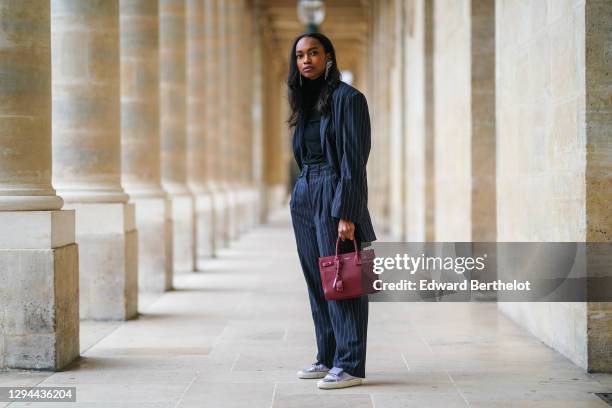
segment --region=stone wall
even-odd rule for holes
[[[571,1],[523,2],[498,1],[496,15],[498,159],[497,190],[497,224],[500,241],[610,241],[610,201],[602,199],[610,190],[610,164],[609,131],[605,130],[605,122],[610,120],[610,87],[601,82],[610,71],[610,61],[605,59],[605,45],[602,39],[610,29],[610,2],[574,0]],[[606,304],[564,303],[501,303],[500,309],[543,341],[587,370],[609,370],[610,309]]]

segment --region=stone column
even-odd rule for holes
[[[252,4],[247,8],[246,23],[246,30],[244,36],[244,40],[248,58],[254,63],[248,66],[248,75],[245,86],[249,93],[249,99],[246,106],[247,124],[246,135],[247,139],[245,155],[245,163],[244,170],[247,180],[246,206],[245,211],[247,218],[246,224],[248,229],[258,224],[259,204],[259,195],[262,179],[260,156],[262,139],[261,134],[261,85],[262,57],[261,53],[260,32],[256,22],[259,17],[256,13],[256,8]]]
[[[248,139],[247,144],[247,150],[245,154],[245,171],[247,175],[248,190],[247,203],[248,227],[253,227],[258,224],[258,185],[256,184],[255,155],[255,136],[256,132],[261,130],[260,119],[260,109],[257,105],[262,101],[255,99],[258,91],[254,84],[258,83],[257,75],[262,65],[262,60],[255,64],[260,66],[257,70],[255,67],[250,67],[249,74],[245,87],[249,89],[249,99],[247,107],[247,111],[248,125],[246,130]],[[262,57],[256,50],[258,46],[249,46],[249,41],[258,41],[259,36],[256,24],[256,17],[254,3],[248,3],[247,15],[246,18],[248,22],[245,37],[245,43],[248,50],[249,59],[255,60]]]
[[[215,156],[220,159],[215,168],[215,181],[216,189],[213,197],[214,213],[214,232],[216,247],[228,246],[229,240],[230,198],[228,192],[228,171],[230,158],[229,148],[231,137],[230,125],[232,120],[228,94],[228,90],[230,83],[228,49],[229,45],[228,38],[228,2],[221,0],[212,0],[215,6],[213,14],[216,23],[214,27],[216,35],[215,47],[217,59],[217,63],[215,68],[217,80],[214,87],[217,91],[219,113],[218,118],[218,137],[216,141]]]
[[[244,32],[246,27],[244,7],[244,1],[238,0],[235,5],[234,30],[233,64],[236,68],[235,73],[235,82],[233,82],[238,85],[233,87],[234,95],[234,102],[237,113],[236,131],[234,140],[234,146],[235,184],[234,191],[236,199],[235,207],[234,228],[234,237],[237,239],[242,232],[245,225],[245,210],[244,206],[246,185],[243,171],[244,169],[244,151],[246,143],[245,131],[246,121],[246,115],[248,111],[247,104],[249,97],[249,90],[245,85],[248,73],[246,69],[248,66],[239,62],[244,58],[248,58],[244,42]]]
[[[434,233],[437,240],[444,241],[471,241],[471,191],[472,187],[471,170],[471,78],[470,63],[471,59],[470,34],[471,30],[470,7],[471,0],[436,0],[434,9],[435,31],[434,79],[435,87],[435,121],[434,125],[436,130],[434,151],[435,159],[435,194],[436,200]]]
[[[270,199],[271,181],[268,172],[270,161],[275,159],[270,154],[272,139],[271,113],[270,94],[272,72],[276,63],[264,66],[264,61],[273,61],[272,44],[273,35],[269,26],[260,15],[256,14],[255,20],[257,28],[257,43],[255,51],[258,55],[255,59],[255,65],[256,79],[253,84],[256,89],[254,102],[256,110],[254,116],[260,118],[255,122],[259,124],[259,129],[254,131],[254,146],[256,150],[254,162],[258,170],[254,172],[259,183],[257,221],[264,223],[268,220],[269,209],[273,206]]]
[[[372,219],[375,224],[375,229],[382,234],[389,233],[390,217],[390,194],[392,187],[390,181],[390,162],[387,158],[391,149],[391,131],[390,127],[391,119],[389,114],[391,97],[391,90],[395,85],[390,82],[391,73],[389,64],[381,64],[380,61],[391,61],[393,57],[391,47],[394,43],[392,35],[394,10],[391,2],[371,2],[372,25],[371,29],[372,33],[370,45],[371,56],[370,60],[372,64],[370,68],[371,82],[371,108],[372,133],[379,136],[376,143],[378,154],[372,155],[367,166],[373,170],[368,172],[368,176],[372,175],[372,180],[369,191],[371,202]]]
[[[237,168],[237,145],[236,141],[240,127],[241,115],[238,98],[239,86],[239,78],[237,74],[239,70],[238,62],[236,58],[238,51],[238,1],[225,2],[224,24],[225,34],[225,67],[226,75],[225,88],[227,112],[230,119],[226,123],[226,142],[225,156],[227,163],[225,184],[228,208],[227,225],[227,242],[234,240],[239,236],[237,230],[239,207]]]
[[[247,199],[248,193],[247,178],[245,167],[247,164],[245,153],[248,146],[249,135],[247,131],[248,125],[248,116],[250,113],[250,87],[247,86],[252,69],[251,64],[242,64],[239,62],[247,58],[252,61],[249,57],[249,50],[246,46],[248,40],[245,35],[247,28],[247,21],[246,6],[243,0],[238,0],[236,4],[235,29],[235,43],[233,60],[236,65],[236,86],[234,87],[236,95],[235,101],[238,117],[236,136],[234,140],[235,145],[234,150],[236,173],[236,184],[235,188],[236,202],[236,208],[234,228],[234,233],[236,238],[248,228],[248,222]]]
[[[246,36],[248,23],[248,17],[246,5],[244,0],[239,0],[232,3],[232,11],[230,15],[231,27],[230,65],[232,66],[231,98],[232,108],[235,113],[234,129],[232,133],[232,147],[231,151],[232,175],[233,212],[230,225],[231,237],[236,240],[248,226],[248,212],[247,207],[248,191],[246,167],[248,163],[246,153],[251,135],[248,129],[250,110],[250,76],[253,72],[252,65],[241,63],[248,57],[249,51],[247,47],[252,38]]]
[[[161,167],[162,185],[168,193],[168,200],[170,204],[173,230],[173,259],[175,271],[193,271],[195,267],[195,251],[194,198],[187,186],[187,142],[186,83],[185,4],[184,0],[160,0],[160,127],[161,149]]]
[[[471,232],[473,241],[496,241],[496,151],[495,90],[495,0],[472,0],[471,9],[471,123],[472,133],[471,164],[472,183],[471,212],[472,225]]]
[[[239,64],[243,59],[247,58],[252,61],[252,46],[251,42],[253,38],[250,32],[251,18],[248,6],[244,0],[239,3],[239,24],[238,52],[236,59],[240,68],[238,73],[242,92],[242,98],[239,98],[241,115],[241,129],[238,136],[237,141],[239,176],[239,206],[238,233],[241,234],[247,231],[251,227],[250,207],[251,177],[252,175],[249,168],[252,134],[252,105],[252,89],[251,85],[253,81],[254,68],[252,64]]]
[[[265,124],[264,137],[264,154],[266,191],[266,213],[270,214],[286,204],[288,177],[286,170],[289,162],[284,160],[284,137],[288,133],[285,122],[288,112],[288,106],[281,101],[284,89],[282,78],[280,74],[284,70],[275,62],[271,62],[269,69],[265,70],[265,75],[264,79],[265,87],[264,120]],[[275,51],[270,46],[266,51],[265,61],[274,61]]]
[[[77,0],[51,0],[51,9],[53,124],[53,181],[66,203],[66,207],[76,209],[76,237],[80,252],[79,272],[80,315],[82,319],[129,319],[137,314],[137,241],[134,206],[127,203],[128,199],[121,186],[120,113],[119,56],[119,1],[96,2]]]
[[[188,184],[195,197],[196,243],[196,260],[209,258],[214,255],[213,236],[212,198],[207,186],[207,158],[206,85],[206,60],[208,56],[206,52],[205,2],[201,0],[188,0],[186,16],[187,56],[187,142]]]
[[[434,5],[433,0],[424,0],[422,10],[424,14],[424,25],[423,29],[424,43],[424,97],[425,147],[425,214],[425,241],[435,241],[435,156],[434,152],[435,146],[435,119],[434,108],[435,104],[434,97],[434,45],[435,41],[434,16]]]
[[[612,212],[610,208],[610,197],[612,193],[612,145],[611,141],[612,117],[612,92],[610,76],[612,65],[609,52],[610,48],[610,32],[612,32],[612,4],[604,0],[587,1],[585,13],[585,87],[586,157],[585,184],[586,242],[610,243],[612,239]],[[589,372],[601,372],[612,373],[612,354],[609,347],[612,342],[612,302],[589,302],[586,306],[587,345],[588,349],[587,364]],[[609,254],[599,254],[590,249],[587,254],[589,264],[589,276],[595,276],[594,272]]]
[[[252,147],[250,168],[253,182],[252,187],[253,191],[252,196],[252,215],[254,224],[258,224],[264,222],[265,218],[262,212],[265,201],[265,188],[263,154],[264,154],[264,132],[263,109],[264,98],[263,65],[263,58],[262,29],[257,9],[255,8],[252,20],[254,26],[252,31],[254,42],[252,59],[254,63],[252,68],[254,73],[253,80],[251,84],[253,97],[252,102]]]
[[[207,148],[206,157],[206,181],[212,202],[211,239],[214,256],[218,247],[223,245],[224,222],[226,213],[224,187],[221,179],[222,171],[221,167],[227,162],[222,147],[225,142],[226,136],[222,131],[223,127],[223,122],[227,117],[227,113],[223,108],[221,95],[224,66],[221,59],[222,54],[220,28],[220,12],[221,2],[217,0],[205,0],[204,16],[206,52],[207,57],[205,62],[206,78],[206,98],[209,102],[205,110]]]
[[[392,63],[389,76],[392,85],[390,89],[391,96],[390,103],[390,140],[389,161],[390,181],[391,187],[389,191],[390,217],[394,221],[389,224],[391,239],[397,241],[405,240],[406,224],[406,206],[407,198],[406,189],[408,185],[406,181],[406,130],[405,109],[406,105],[405,88],[405,74],[406,68],[404,55],[406,51],[405,36],[404,0],[394,0],[389,6],[393,16],[391,21],[392,33],[392,43],[389,62]]]
[[[147,0],[120,0],[121,111],[122,177],[122,183],[132,202],[136,205],[136,221],[138,230],[139,264],[138,286],[140,291],[149,292],[157,292],[172,289],[172,232],[170,206],[167,200],[167,196],[161,185],[160,170],[159,99],[159,79],[158,2]]]
[[[426,122],[427,99],[426,92],[427,83],[426,78],[426,35],[425,30],[427,30],[425,1],[414,1],[407,4],[405,10],[406,51],[402,62],[405,72],[405,107],[404,107],[406,126],[405,160],[406,174],[404,181],[406,199],[404,203],[406,217],[404,235],[405,239],[412,242],[424,242],[426,237],[426,169],[427,161],[425,157],[427,141]]]
[[[79,354],[78,250],[75,241],[74,210],[60,210],[63,202],[51,186],[52,153],[51,144],[51,57],[50,4],[48,0],[24,0],[18,1],[0,0],[0,123],[0,283],[0,357],[0,369],[11,368],[57,370],[72,362]]]
[[[441,241],[494,241],[496,237],[495,171],[496,167],[495,126],[495,57],[495,2],[491,0],[440,0],[435,7],[435,63],[434,67],[435,99],[435,205],[435,238]]]

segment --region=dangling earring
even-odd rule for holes
[[[298,73],[299,77],[300,87],[302,87],[302,78],[301,74]]]
[[[325,76],[325,80],[327,80],[328,75],[329,71],[331,68],[333,64],[333,62],[332,60],[328,60],[326,64]]]

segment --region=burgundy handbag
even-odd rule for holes
[[[369,294],[379,292],[374,287],[374,281],[379,280],[378,275],[373,272],[373,261],[375,257],[374,250],[371,248],[360,251],[357,245],[357,241],[353,239],[355,252],[338,254],[340,238],[339,236],[336,243],[336,254],[319,258],[319,267],[324,294],[326,300],[340,300],[353,298]]]

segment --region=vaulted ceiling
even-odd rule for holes
[[[367,42],[369,0],[325,0],[326,18],[319,28],[321,32],[330,38],[336,49],[338,64],[341,69],[349,69],[353,71],[358,71],[366,56]],[[270,25],[272,35],[276,38],[280,54],[284,59],[288,58],[289,51],[296,36],[304,32],[304,27],[298,19],[297,12],[297,0],[257,0],[260,11]]]

